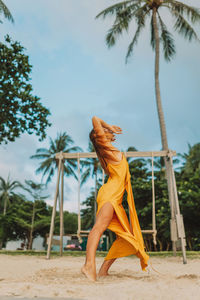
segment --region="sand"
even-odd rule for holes
[[[98,279],[95,283],[89,281],[80,273],[80,269],[84,262],[84,257],[53,257],[49,260],[42,256],[20,256],[0,255],[0,296],[5,296],[21,298],[53,297],[57,298],[86,299],[106,299],[113,300],[111,299],[122,300],[162,299],[200,300],[200,259],[189,259],[187,264],[183,266],[181,257],[175,257],[161,258],[155,257],[151,258],[152,266],[162,274],[159,274],[152,270],[148,273],[141,270],[138,258],[133,257],[119,258],[113,265],[110,270],[110,276]],[[97,270],[104,258],[97,257]]]

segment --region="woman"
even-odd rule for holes
[[[132,191],[128,164],[123,154],[110,143],[115,141],[115,134],[121,134],[122,132],[120,127],[108,124],[99,118],[95,116],[92,118],[93,128],[90,134],[90,138],[93,144],[102,167],[109,176],[108,182],[100,188],[97,198],[98,207],[96,221],[88,237],[86,253],[86,260],[84,265],[81,270],[83,274],[91,280],[96,281],[96,271],[95,256],[97,247],[101,236],[107,228],[116,233],[117,237],[110,249],[99,271],[98,276],[106,276],[111,265],[118,257],[122,257],[134,254],[141,259],[140,260],[142,270],[145,270],[149,256],[145,253],[142,235],[135,208]],[[122,205],[123,196],[125,189],[127,192],[127,199],[129,207],[130,217],[130,225],[126,213]]]

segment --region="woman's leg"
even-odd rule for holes
[[[115,257],[114,259],[104,260],[103,264],[102,264],[98,273],[99,278],[100,277],[102,276],[106,276],[108,275],[108,271],[109,269],[116,259]]]
[[[103,233],[107,228],[111,220],[112,220],[114,209],[111,203],[107,202],[103,206],[100,210],[97,216],[95,225],[93,227],[88,237],[86,252],[86,259],[85,264],[81,269],[84,274],[90,279],[94,281],[96,280],[96,270],[95,259],[96,251],[100,238]]]

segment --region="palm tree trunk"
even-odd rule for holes
[[[154,6],[153,13],[153,24],[155,36],[155,84],[156,98],[157,108],[159,120],[160,129],[161,133],[162,144],[163,150],[168,150],[168,143],[167,139],[166,128],[165,124],[164,115],[162,107],[160,89],[159,76],[159,72],[160,52],[160,42],[158,28],[156,13],[157,13],[157,10]]]
[[[160,49],[160,41],[158,28],[157,19],[157,9],[155,6],[153,9],[153,24],[155,36],[155,83],[156,99],[159,122],[161,135],[162,145],[163,150],[169,150],[168,145],[164,115],[162,107],[160,90],[159,75],[159,71]],[[164,158],[166,170],[166,178],[167,180],[169,200],[171,209],[171,218],[174,222],[175,218],[175,215],[173,201],[172,179],[171,169],[172,167],[169,160],[168,161],[167,157]],[[176,245],[174,240],[172,244],[174,254],[175,256],[176,249]]]

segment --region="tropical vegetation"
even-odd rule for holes
[[[189,153],[179,154],[180,160],[176,159],[174,162],[176,167],[175,171],[180,207],[181,211],[183,215],[186,234],[187,248],[189,250],[200,250],[200,232],[198,222],[200,216],[200,212],[199,208],[200,204],[200,142],[192,146],[189,144]],[[155,158],[154,164],[155,168],[154,172],[155,190],[156,219],[157,233],[157,243],[156,247],[153,243],[152,235],[144,235],[145,243],[148,250],[160,251],[171,250],[170,230],[169,226],[170,218],[171,218],[168,197],[167,184],[165,176],[164,165],[163,159]],[[139,218],[140,224],[142,229],[152,229],[152,199],[151,162],[147,159],[138,159],[132,159],[129,163],[133,191],[136,208]],[[93,222],[92,213],[95,199],[94,194],[94,190],[92,189],[90,194],[83,203],[85,207],[81,210],[82,214],[82,227],[84,230],[92,228]],[[123,201],[123,205],[128,215],[128,208],[125,193]],[[110,231],[106,233],[110,235]],[[100,188],[100,183],[98,185]]]
[[[33,134],[34,133],[38,136],[40,141],[46,137],[46,129],[51,125],[48,119],[50,114],[50,111],[42,105],[38,96],[32,95],[33,88],[30,82],[30,74],[32,71],[32,67],[29,62],[29,57],[24,53],[25,49],[19,42],[13,40],[7,35],[4,43],[0,43],[0,59],[1,63],[0,74],[0,101],[1,105],[0,124],[0,144],[4,142],[13,141],[23,133]]]
[[[55,157],[55,154],[59,152],[68,153],[77,151],[81,151],[81,148],[73,145],[74,143],[73,139],[65,132],[63,133],[58,133],[56,139],[49,138],[49,148],[40,148],[36,150],[36,154],[31,156],[31,159],[37,159],[42,160],[39,166],[36,171],[37,174],[42,172],[42,178],[47,177],[46,180],[46,184],[47,184],[51,181],[56,169],[58,168],[58,161]],[[76,167],[76,161],[72,159],[67,159],[64,164],[64,175],[67,176],[73,175],[76,179],[77,178],[76,174],[74,171]]]

